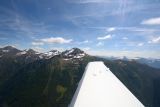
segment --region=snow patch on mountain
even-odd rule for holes
[[[81,58],[85,56],[85,54],[83,53],[79,54],[78,54],[73,57],[74,58]]]
[[[59,55],[59,57],[61,57],[65,60],[79,59],[80,61],[84,56],[88,55],[85,52],[77,48],[72,48],[72,49],[61,52],[60,52],[57,50],[52,50],[48,52],[42,53],[36,51],[32,49],[19,50],[13,47],[9,46],[2,48],[0,48],[0,55],[2,55],[6,56],[6,55],[10,56],[14,56],[18,57],[18,58],[22,56],[23,57],[26,59],[30,59],[30,58],[38,60],[39,59],[49,59],[55,56]]]
[[[65,59],[66,58],[72,59],[70,58],[77,59],[82,58],[86,55],[88,54],[84,53],[85,52],[77,48],[72,48],[71,50],[67,50],[63,52],[62,51],[62,55]]]
[[[73,58],[67,59],[69,58],[64,58],[63,60],[67,61],[72,59]]]
[[[26,51],[23,51],[16,54],[17,55],[23,55],[27,53]]]
[[[69,55],[70,54],[74,51],[74,49],[70,49],[72,50],[67,50],[65,54],[65,56]],[[70,55],[70,56],[71,56],[72,55]]]
[[[6,53],[10,51],[8,50],[2,50],[2,52]]]
[[[47,52],[41,55],[42,56],[46,59],[49,59],[53,57],[53,56],[60,55],[62,53],[57,50],[53,50],[48,52]]]

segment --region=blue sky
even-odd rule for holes
[[[16,47],[21,49],[32,48],[38,51],[44,52],[53,49],[63,50],[71,48],[76,47],[80,48],[84,50],[88,53],[93,55],[112,56],[144,57],[149,57],[160,58],[160,4],[160,0],[0,0],[0,46],[12,45]]]

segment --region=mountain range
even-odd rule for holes
[[[60,52],[57,50],[52,50],[48,52],[43,53],[37,52],[36,51],[32,49],[24,50],[19,50],[11,46],[7,46],[3,48],[0,48],[0,56],[1,58],[6,57],[10,57],[14,58],[12,57],[18,58],[22,57],[26,60],[30,59],[34,60],[45,59],[49,59],[53,57],[54,56],[60,55],[61,56],[64,58],[72,59],[73,57],[73,59],[80,58],[88,54],[84,53],[85,52],[77,48],[72,48],[71,50],[67,50],[62,52]]]
[[[107,57],[103,56],[101,57],[109,60],[119,60],[130,61],[134,61],[138,62],[142,64],[145,64],[151,67],[158,68],[160,69],[160,59],[156,58],[145,58],[141,57],[129,58],[125,56],[121,57],[112,57],[114,56],[110,57],[109,56]]]
[[[37,52],[32,49],[24,50],[20,50],[15,48],[11,46],[7,46],[0,49],[0,106],[3,107],[66,107],[70,104],[71,100],[84,71],[87,64],[92,61],[103,61],[106,66],[110,68],[110,69],[126,86],[145,106],[150,107],[160,107],[160,69],[149,66],[136,60],[125,60],[119,59],[111,60],[104,58],[93,56],[87,54],[83,51],[77,48],[73,48],[62,52],[56,50],[52,50],[48,52],[42,53]]]

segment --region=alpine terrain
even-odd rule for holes
[[[62,52],[56,50],[52,50],[48,52],[42,53],[37,52],[31,49],[25,50],[20,50],[15,48],[11,46],[7,46],[0,49],[0,106],[3,107],[68,107],[77,88],[79,82],[85,70],[87,64],[92,61],[103,61],[104,63],[110,70],[137,98],[139,100],[143,103],[144,106],[149,107],[160,107],[160,69],[151,67],[145,64],[140,63],[135,60],[123,60],[119,59],[115,60],[110,60],[103,58],[92,56],[77,48],[73,48]],[[103,85],[107,85],[107,83],[103,83]]]

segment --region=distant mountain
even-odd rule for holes
[[[44,53],[40,53],[30,49],[28,50],[19,50],[13,47],[7,48],[5,47],[0,49],[0,56],[1,54],[0,61],[0,107],[25,107],[23,106],[30,107],[68,107],[69,104],[77,87],[78,83],[81,78],[87,64],[92,61],[103,61],[106,66],[110,68],[110,69],[128,88],[145,106],[150,107],[160,107],[159,97],[160,99],[160,69],[153,68],[148,66],[144,64],[139,63],[134,60],[123,60],[119,59],[115,60],[110,60],[93,56],[87,54],[83,51],[77,48],[73,48],[69,50],[63,52],[59,52],[56,50],[52,50],[48,52]]]
[[[85,52],[77,48],[72,48],[71,50],[67,50],[63,52],[62,51],[62,56],[65,58],[71,59],[74,58],[81,58],[87,55]]]
[[[0,48],[0,58],[3,58],[1,59],[6,58],[15,58],[17,61],[19,57],[20,59],[20,57],[24,59],[22,60],[28,59],[26,58],[33,57],[29,59],[35,59],[35,56],[37,60],[38,58],[37,59],[38,56],[37,55],[41,54],[37,52],[32,49],[26,50],[22,50],[24,51],[15,48],[11,46],[7,46],[3,48]]]
[[[160,68],[160,59],[150,58],[143,58],[139,57],[131,58],[127,58],[126,56],[122,57],[115,57],[111,56],[113,57],[101,57],[109,60],[118,60],[131,61],[137,61],[138,63],[145,64],[152,67],[156,68]]]
[[[0,57],[7,56],[13,56],[17,54],[18,52],[22,52],[21,51],[11,46],[7,46],[3,48],[0,48]]]
[[[146,58],[136,58],[138,59],[133,59],[136,61],[143,64],[146,64],[152,67],[156,68],[160,68],[160,59]]]
[[[87,55],[85,52],[77,48],[73,48],[69,50],[63,51],[65,52],[60,52],[57,50],[52,50],[48,52],[42,53],[36,52],[36,51],[32,49],[24,50],[19,50],[11,46],[7,46],[3,48],[0,48],[0,58],[5,57],[13,57],[18,59],[20,57],[24,59],[22,60],[29,60],[31,61],[43,59],[49,59],[55,56],[59,55],[65,59],[66,60],[75,59],[79,59]]]
[[[57,50],[52,50],[43,54],[41,54],[41,58],[44,58],[49,59],[53,57],[53,56],[60,55],[62,53]]]

